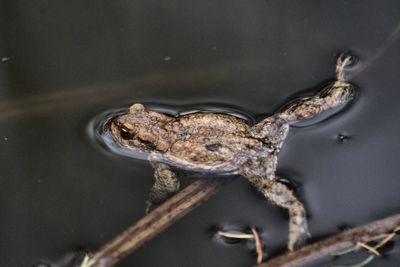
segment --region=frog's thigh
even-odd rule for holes
[[[148,206],[164,202],[170,195],[178,191],[180,186],[179,180],[177,178],[176,174],[171,170],[169,166],[163,163],[153,163],[155,182],[152,187],[149,195]]]
[[[267,179],[259,177],[254,177],[252,178],[248,178],[251,183],[267,198],[277,205],[284,208],[288,209],[289,213],[289,228],[288,249],[292,250],[300,245],[304,242],[308,235],[306,216],[305,210],[303,204],[298,200],[290,189],[284,184],[276,180]]]

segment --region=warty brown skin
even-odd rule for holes
[[[243,120],[230,115],[211,113],[196,113],[177,117],[173,117],[157,112],[148,110],[141,104],[135,104],[130,107],[128,112],[115,118],[111,124],[112,133],[119,144],[124,147],[140,153],[145,153],[155,170],[155,182],[151,190],[148,202],[148,208],[154,204],[162,202],[172,194],[179,190],[179,182],[176,175],[171,167],[211,174],[225,175],[240,174],[250,181],[250,183],[268,199],[277,205],[288,209],[290,217],[289,222],[288,250],[292,250],[303,242],[308,235],[305,208],[288,187],[275,177],[277,162],[277,155],[280,150],[292,124],[309,119],[325,111],[343,106],[353,98],[353,87],[345,80],[344,70],[351,62],[351,56],[342,53],[337,59],[336,73],[337,81],[314,96],[299,99],[291,103],[284,109],[263,120],[251,127]]]

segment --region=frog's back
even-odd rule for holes
[[[181,137],[173,144],[165,155],[172,165],[175,165],[181,168],[199,171],[226,173],[235,171],[249,157],[249,151],[253,148],[261,146],[260,142],[250,137],[249,132],[249,126],[242,119],[232,116],[223,114],[203,113],[195,113],[189,115],[181,116],[178,120],[182,128]]]
[[[200,113],[195,113],[183,116],[179,118],[179,121],[184,128],[194,129],[203,128],[207,128],[211,130],[221,130],[227,133],[235,133],[240,135],[249,133],[249,127],[244,120],[237,117],[231,115],[214,113],[198,112]]]

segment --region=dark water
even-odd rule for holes
[[[224,108],[234,107],[251,117],[258,118],[275,110],[297,93],[333,78],[335,55],[344,49],[356,52],[362,64],[375,53],[400,21],[400,4],[395,1],[263,1],[37,1],[2,0],[0,6],[0,102],[0,266],[65,266],[78,251],[94,251],[143,215],[145,201],[152,182],[152,171],[148,163],[105,153],[90,138],[87,131],[88,124],[99,113],[137,102],[147,102],[188,107],[205,103]],[[298,194],[306,204],[309,215],[309,225],[313,241],[337,232],[344,226],[352,227],[398,212],[400,208],[399,179],[400,87],[400,46],[397,42],[353,81],[359,89],[358,99],[346,112],[313,126],[293,129],[279,157],[279,174],[299,184]],[[238,179],[207,202],[137,251],[118,266],[249,266],[255,263],[254,248],[248,243],[225,244],[214,237],[215,231],[220,228],[243,229],[253,226],[261,229],[268,256],[284,251],[287,234],[287,214],[281,209],[273,206],[256,194],[244,179]],[[384,258],[373,261],[369,266],[399,266],[400,252],[397,245]],[[360,262],[366,254],[343,259],[344,263]]]

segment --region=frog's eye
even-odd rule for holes
[[[133,137],[133,136],[129,131],[129,130],[123,127],[120,130],[120,134],[123,139],[132,139]]]

